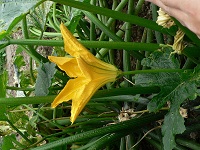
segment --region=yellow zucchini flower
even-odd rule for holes
[[[114,66],[110,64],[104,62],[98,59],[94,56],[82,45],[78,41],[62,23],[60,27],[62,35],[64,39],[64,47],[65,51],[73,57],[61,57],[49,56],[48,59],[52,62],[56,63],[61,70],[65,71],[67,75],[71,78],[53,102],[51,106],[54,108],[58,105],[63,102],[68,102],[66,101],[72,100],[71,115],[70,120],[73,124],[76,119],[84,107],[98,89],[104,85],[109,82],[114,82],[121,71]]]

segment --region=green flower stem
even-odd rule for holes
[[[196,142],[195,142],[192,140],[190,140],[182,138],[177,138],[176,141],[177,143],[190,149],[197,150],[199,150],[200,146],[200,144]]]
[[[92,98],[92,99],[105,97],[115,96],[124,95],[128,95],[143,94],[147,94],[158,93],[160,92],[160,88],[158,87],[144,87],[132,86],[134,87],[122,88],[117,88],[106,90],[101,90],[97,91],[93,97]]]
[[[128,1],[129,0],[124,0],[120,2],[118,6],[113,10],[117,11],[121,11],[127,3]],[[109,18],[106,24],[106,25],[108,28],[112,25],[115,20],[114,18]],[[102,32],[99,39],[101,41],[105,39],[105,34],[106,33]]]
[[[123,40],[119,37],[106,26],[105,25],[105,24],[100,21],[96,16],[89,12],[85,11],[82,12],[92,21],[92,22],[96,24],[96,26],[97,26],[110,38],[114,41],[120,41]]]
[[[31,58],[34,58],[35,61],[39,63],[42,61],[43,62],[47,62],[47,59],[43,57],[43,56],[36,52],[36,51],[33,46],[34,45],[27,45],[27,50],[26,48],[24,49]],[[23,36],[26,38],[24,39],[29,39],[27,24],[27,22],[26,15],[22,20],[22,28]]]
[[[97,91],[93,97],[91,98],[97,98],[113,96],[124,95],[144,94],[146,94],[156,93],[160,92],[160,88],[158,87],[141,87],[133,86],[135,87],[123,88],[118,88],[107,90],[101,90]],[[55,100],[56,95],[52,95],[48,96],[41,96],[29,97],[25,97],[7,98],[0,98],[0,105],[4,105],[3,104],[11,106],[19,105],[24,104],[34,104],[49,103],[53,102],[54,98]]]
[[[159,26],[153,21],[142,18],[134,15],[126,14],[121,12],[115,11],[109,9],[96,6],[87,3],[71,0],[53,0],[51,1],[57,2],[61,4],[77,8],[81,10],[84,10],[95,14],[99,14],[103,15],[120,20],[141,26],[149,28],[153,30],[155,30],[169,35],[170,29],[163,29],[163,27]]]
[[[101,48],[96,56],[98,58],[104,58],[104,56],[108,53],[109,49],[107,48]],[[125,30],[126,24],[125,22],[116,33],[117,36],[120,37],[124,36],[124,32],[123,31]],[[99,41],[103,41],[105,40],[99,39]],[[110,38],[109,41],[112,41],[113,42]]]
[[[90,41],[92,41],[96,40],[96,33],[95,24],[92,22],[90,22]],[[94,54],[96,53],[95,50],[96,49],[90,48],[90,52]],[[91,3],[93,5],[97,4],[96,3],[96,0],[91,0],[90,4]]]
[[[60,26],[59,28],[60,24],[60,20],[59,22],[56,16],[56,4],[58,3],[53,3],[53,11],[52,18],[53,16],[53,21],[57,29],[59,30]]]
[[[30,69],[29,67],[30,75],[32,83],[35,83],[36,79],[34,76],[33,67],[33,60],[30,56],[29,63],[30,61]]]
[[[142,38],[141,39],[141,43],[145,43],[147,38],[147,29],[146,27],[143,31]],[[136,65],[136,69],[134,70],[141,70],[142,68],[141,61],[137,60]],[[143,54],[146,52],[142,52]]]
[[[152,73],[156,73],[167,72],[165,73],[179,72],[191,71],[193,70],[186,69],[188,70],[180,69],[156,69],[154,70],[151,69],[147,70],[136,70],[132,71],[122,72],[121,76],[122,75],[125,75],[138,74]]]
[[[137,3],[136,7],[135,8],[135,15],[139,15],[138,14],[142,8],[143,4],[145,0],[139,0]]]
[[[62,36],[61,33],[53,32],[42,32],[42,31],[37,29],[34,27],[30,27],[29,30],[30,32],[37,36],[39,36],[43,35],[43,37],[48,37],[50,38],[55,37],[59,37],[57,36],[61,37]]]
[[[126,71],[131,70],[131,66],[130,53],[128,51],[124,50],[123,51],[123,71]],[[131,40],[132,32],[131,23],[127,22],[126,25],[125,35],[124,40],[126,42],[130,42]],[[129,0],[128,5],[128,14],[133,14],[134,10],[134,6],[133,8],[135,2],[133,0]],[[126,87],[130,86],[130,83],[126,81],[125,80],[125,85]],[[131,75],[126,75],[125,77],[129,80],[131,80]]]
[[[147,34],[146,43],[151,43],[153,40],[153,34],[152,30],[148,29],[147,30]],[[146,58],[149,57],[149,56],[151,53],[152,52],[146,51],[145,52],[145,56]],[[143,68],[145,68],[144,66]]]
[[[46,96],[30,97],[24,97],[8,98],[0,98],[0,103],[1,105],[4,104],[12,106],[24,104],[37,104],[46,103],[50,103],[54,100],[56,96],[54,95],[52,96]]]
[[[119,49],[125,49],[128,51],[137,51],[141,50],[146,51],[150,51],[152,52],[162,47],[158,44],[150,43],[145,43],[127,42],[122,42],[104,41],[80,41],[85,47],[92,48],[102,48]],[[26,39],[22,39],[24,40],[18,39],[11,39],[7,42],[10,44],[25,45],[34,45],[51,46],[64,46],[64,44],[63,40],[44,40]]]
[[[54,24],[54,23],[52,19],[52,16],[48,15],[48,19],[47,17],[49,24],[49,26],[53,28],[58,32],[61,30]]]
[[[86,24],[83,20],[80,20],[79,23],[80,26],[82,31],[84,32],[82,33],[85,33],[87,37],[90,37],[90,31]],[[84,39],[87,39],[85,37],[84,35]]]
[[[106,33],[106,35],[114,41],[120,42],[124,41],[119,37],[107,27],[98,19],[97,18],[96,16],[89,12],[83,11],[86,16],[99,27],[102,31]],[[140,60],[142,60],[144,57],[141,53],[137,52],[133,52],[133,53],[135,57],[136,58]]]

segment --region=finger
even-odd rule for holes
[[[168,7],[182,10],[183,11],[187,11],[191,13],[195,10],[200,8],[200,1],[198,0],[145,0],[151,2],[155,4],[164,9],[166,8],[164,7]]]
[[[164,11],[171,16],[175,18],[182,24],[185,26],[185,23],[183,22],[183,18],[186,18],[185,13],[179,9],[172,7],[170,7],[164,4],[163,1],[166,3],[166,1],[171,1],[169,0],[164,1],[166,0],[146,0],[153,3],[159,6]],[[171,4],[174,2],[169,3]]]

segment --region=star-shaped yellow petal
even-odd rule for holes
[[[70,54],[72,58],[65,57],[61,57],[49,56],[49,60],[57,64],[59,68],[66,72],[66,73],[71,79],[67,83],[63,89],[55,99],[52,104],[53,109],[58,105],[63,102],[68,102],[66,101],[72,100],[71,116],[70,120],[73,123],[84,107],[97,90],[104,85],[109,82],[115,81],[117,77],[121,72],[114,66],[110,64],[104,62],[98,59],[94,56],[82,45],[78,41],[62,23],[60,27],[64,40],[64,47],[66,52]]]

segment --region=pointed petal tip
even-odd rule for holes
[[[71,124],[75,124],[74,123],[76,120],[78,116],[74,116],[72,113],[70,118]]]
[[[65,26],[63,22],[62,23],[61,21],[60,28],[64,26]]]
[[[48,59],[52,62],[53,62],[53,58],[56,56],[48,56]]]
[[[52,102],[51,104],[51,108],[55,108],[60,104]]]

